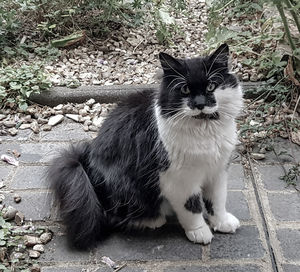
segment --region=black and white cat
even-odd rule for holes
[[[73,245],[79,248],[87,248],[104,237],[115,229],[126,229],[134,227],[144,227],[157,228],[166,223],[166,217],[174,211],[189,240],[193,242],[206,244],[211,242],[213,235],[203,216],[204,202],[208,215],[208,221],[213,230],[232,234],[240,225],[239,220],[226,211],[227,179],[227,164],[237,141],[235,120],[243,104],[241,88],[236,78],[228,69],[229,48],[225,43],[209,56],[190,59],[176,59],[162,52],[159,56],[164,73],[159,91],[147,90],[130,96],[111,112],[102,126],[97,137],[90,142],[82,143],[62,152],[61,156],[55,159],[47,174],[60,205],[62,218],[66,225],[69,239]]]

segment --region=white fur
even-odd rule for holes
[[[202,111],[188,109],[185,102],[182,110],[183,114],[178,116],[174,119],[161,117],[159,106],[155,105],[155,114],[159,132],[160,138],[167,152],[171,164],[167,171],[160,174],[160,184],[162,196],[166,198],[176,213],[179,221],[185,230],[188,239],[194,242],[206,244],[210,242],[213,236],[203,217],[202,213],[193,213],[187,210],[184,205],[189,197],[202,191],[203,196],[213,200],[214,210],[214,216],[209,217],[210,223],[214,229],[224,232],[234,232],[239,226],[239,221],[232,215],[228,213],[225,208],[227,189],[227,183],[226,166],[237,141],[235,118],[239,113],[242,106],[242,92],[240,87],[234,89],[230,88],[215,90],[215,97],[218,105],[209,110],[219,111],[220,120],[212,120],[196,119],[190,116],[197,115]],[[206,108],[206,113],[209,113]]]

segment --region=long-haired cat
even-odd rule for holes
[[[174,211],[188,238],[191,242],[207,244],[211,242],[213,235],[203,216],[204,205],[207,211],[209,224],[213,230],[228,233],[234,232],[240,225],[239,220],[226,210],[227,180],[227,164],[237,141],[235,120],[242,106],[242,91],[237,79],[230,71],[228,66],[229,48],[225,43],[209,56],[189,59],[176,59],[164,53],[158,54],[164,73],[159,91],[147,90],[130,96],[112,111],[103,124],[97,137],[90,142],[82,143],[71,147],[54,160],[47,173],[60,205],[61,215],[67,229],[68,237],[72,244],[79,248],[86,248],[93,245],[115,229],[140,228],[146,227],[155,228],[162,226],[166,221],[166,216]]]

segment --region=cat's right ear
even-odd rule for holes
[[[161,52],[160,54],[159,52],[159,60],[160,58],[161,65],[165,73],[170,73],[178,71],[182,69],[182,65],[180,61],[169,55],[165,53]]]

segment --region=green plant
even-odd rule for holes
[[[31,94],[35,93],[39,93],[50,88],[51,84],[46,75],[43,71],[41,65],[36,64],[31,66],[24,65],[19,68],[8,67],[4,68],[0,68],[0,107],[4,107],[8,103],[16,103],[20,109],[25,110],[28,106],[27,102]]]

